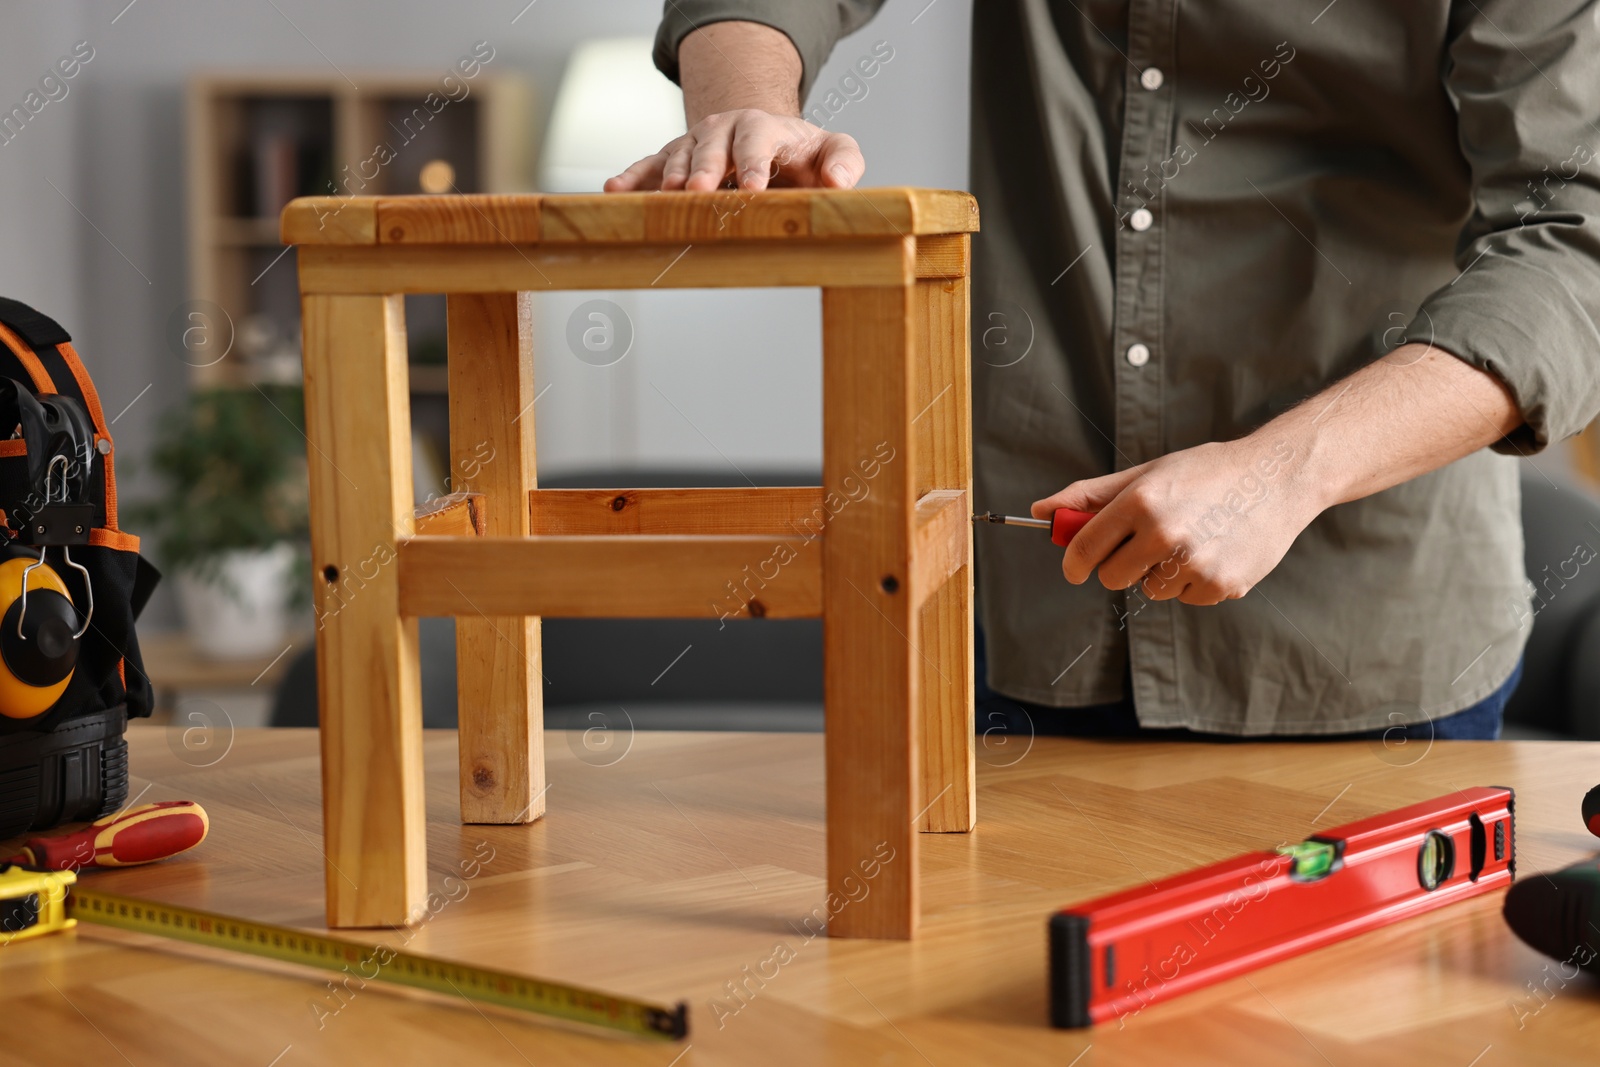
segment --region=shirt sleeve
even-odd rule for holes
[[[1600,52],[1600,8],[1591,0],[1469,0],[1454,6],[1455,27],[1445,55],[1444,81],[1458,112],[1460,144],[1471,170],[1474,204],[1457,249],[1458,277],[1428,297],[1406,330],[1406,341],[1434,344],[1506,383],[1526,423],[1495,446],[1496,451],[1527,454],[1580,431],[1600,412],[1600,124],[1600,80],[1593,65]]]
[[[867,22],[886,0],[665,0],[664,17],[655,38],[654,61],[659,70],[674,82],[679,82],[678,49],[684,37],[702,26],[723,21],[747,21],[765,24],[786,34],[799,52],[804,67],[798,96],[803,106],[816,76],[837,41]]]

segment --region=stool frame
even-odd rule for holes
[[[977,204],[964,192],[883,189],[596,195],[300,198],[283,211],[282,240],[298,247],[315,589],[328,926],[401,926],[419,919],[427,893],[417,616],[456,617],[462,822],[512,825],[539,819],[545,807],[539,617],[817,617],[824,619],[828,930],[835,937],[913,938],[918,921],[917,832],[967,832],[975,825],[969,325],[970,232],[977,228]],[[824,484],[806,488],[540,491],[536,483],[531,293],[551,289],[814,286],[822,288]],[[452,497],[419,510],[413,504],[404,293],[446,293]]]

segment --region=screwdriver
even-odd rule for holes
[[[1096,514],[1065,508],[1058,508],[1050,520],[1027,517],[1002,515],[989,512],[973,516],[973,521],[1045,529],[1050,530],[1052,542],[1064,548]]]
[[[121,867],[153,862],[183,853],[203,841],[209,828],[208,818],[201,806],[192,801],[163,801],[108,815],[80,830],[56,836],[32,838],[25,843],[21,852],[2,862],[51,870],[74,871],[87,867]]]

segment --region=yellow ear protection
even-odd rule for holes
[[[82,634],[87,628],[87,617],[81,629],[69,591],[56,570],[45,562],[42,549],[39,557],[19,556],[0,562],[0,715],[13,719],[28,719],[47,713],[68,686],[77,660]]]
[[[93,427],[78,401],[58,394],[31,395],[15,380],[0,379],[0,419],[15,411],[18,431],[25,441],[30,483],[36,488],[12,516],[18,541],[0,553],[0,717],[16,720],[33,719],[50,711],[69,685],[94,609],[90,571],[71,558],[71,545],[87,545],[94,522],[94,505],[88,498],[87,486],[93,457]],[[57,548],[63,563],[81,575],[86,601],[81,625],[73,598],[60,574],[46,559],[51,548]]]

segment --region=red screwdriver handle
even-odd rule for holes
[[[1095,513],[1059,507],[1053,514],[1051,530],[1051,539],[1055,545],[1065,547],[1090,520],[1095,517]]]
[[[77,870],[87,867],[119,867],[148,863],[168,858],[193,848],[204,839],[209,828],[208,817],[200,805],[191,801],[168,801],[149,804],[107,816],[80,830],[58,836],[35,838],[26,842],[22,852],[7,862],[53,870]]]

